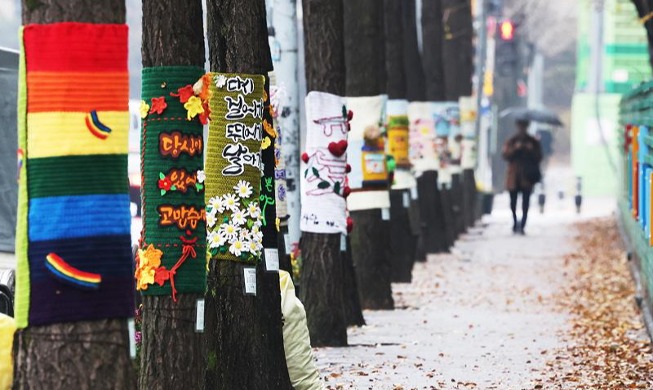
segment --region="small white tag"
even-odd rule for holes
[[[418,193],[417,188],[418,187],[414,186],[410,188],[411,197],[413,200],[417,200],[418,198]]]
[[[250,295],[256,295],[256,268],[252,268],[248,267],[243,269],[244,273],[244,282],[245,294]]]
[[[404,192],[403,195],[403,207],[407,209],[410,205],[410,199],[409,194],[408,192]]]
[[[204,299],[199,299],[197,300],[196,311],[196,327],[195,331],[200,333],[204,332],[204,313],[205,303]]]
[[[274,271],[279,271],[279,256],[278,249],[274,248],[264,248],[264,255],[267,272]]]
[[[288,256],[290,254],[292,250],[291,245],[289,234],[285,233],[283,239],[284,241],[285,251]]]
[[[346,238],[347,237],[345,234],[341,234],[340,246],[340,250],[341,252],[345,252],[347,251]]]
[[[388,208],[384,208],[380,211],[382,211],[382,220],[385,221],[389,221],[390,219],[390,209]]]
[[[130,358],[135,360],[136,356],[136,352],[135,331],[135,322],[133,318],[129,318],[128,321],[129,344]]]

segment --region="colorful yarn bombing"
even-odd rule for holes
[[[94,109],[93,111],[86,115],[85,122],[88,129],[92,134],[98,138],[103,140],[107,138],[111,132],[111,129],[103,124],[98,118],[97,113]]]
[[[82,271],[71,266],[60,257],[54,253],[51,253],[46,256],[46,260],[45,264],[47,268],[52,274],[56,278],[61,281],[83,289],[96,290],[98,289],[101,282],[101,275]]]
[[[24,154],[22,169],[20,173],[17,248],[16,318],[18,327],[109,318],[127,318],[133,316],[133,287],[131,253],[131,237],[127,166],[129,120],[128,105],[129,80],[127,56],[127,25],[74,23],[56,23],[40,25],[27,25],[22,32],[19,107],[19,146]]]
[[[171,295],[176,302],[178,293],[204,293],[206,284],[206,267],[205,256],[206,240],[204,188],[205,175],[203,170],[204,148],[202,120],[209,116],[208,99],[208,86],[198,85],[195,92],[193,84],[204,74],[203,68],[192,66],[145,67],[142,72],[142,131],[141,135],[142,215],[143,225],[134,275],[137,289],[144,295]]]
[[[207,149],[206,174],[206,211],[208,256],[209,260],[234,261],[255,264],[260,261],[263,245],[261,197],[261,159],[262,135],[264,131],[269,134],[270,129],[264,129],[263,121],[264,113],[264,76],[258,75],[209,73],[211,117]],[[274,183],[270,182],[270,191],[273,200]],[[263,176],[264,185],[268,184]]]

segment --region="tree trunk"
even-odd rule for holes
[[[429,101],[444,101],[446,96],[445,89],[445,74],[443,68],[443,31],[441,5],[441,0],[422,0],[422,21],[423,49],[422,53],[425,72],[426,88],[426,99]]]
[[[448,187],[440,186],[440,192],[443,212],[445,229],[445,240],[446,248],[448,249],[453,246],[456,238],[455,229],[456,221],[454,217],[453,208],[453,201],[452,196],[451,189],[452,188]]]
[[[404,67],[404,60],[405,56],[404,51],[404,27],[401,22],[403,17],[403,4],[406,0],[384,0],[384,18],[385,40],[385,65],[387,77],[386,91],[389,99],[406,99],[406,73]]]
[[[425,171],[417,180],[420,205],[420,209],[422,216],[422,221],[424,241],[424,248],[427,253],[440,253],[448,250],[444,213],[442,205],[441,193],[438,187],[438,171]]]
[[[205,388],[218,389],[289,389],[289,384],[282,340],[279,280],[277,272],[265,272],[265,263],[259,262],[256,273],[256,296],[244,295],[244,264],[233,261],[223,261],[211,260],[209,264],[205,310],[205,341],[208,350]],[[263,0],[232,1],[226,0],[208,0],[207,5],[207,32],[211,69],[215,71],[266,76],[272,67],[267,31],[265,5]],[[269,234],[263,238],[265,247],[276,248],[278,238]],[[274,219],[266,222],[274,226]],[[266,220],[272,214],[266,214]]]
[[[383,9],[376,0],[344,0],[344,41],[346,76],[346,96],[373,96],[385,93],[386,87],[384,14]]]
[[[473,57],[473,23],[470,0],[441,0],[442,8],[442,19],[444,32],[443,51],[446,97],[446,101],[456,101],[463,96],[471,96],[472,92]]]
[[[345,236],[345,242],[344,251],[341,246],[341,253],[343,264],[343,278],[345,286],[344,293],[344,297],[345,317],[347,325],[360,327],[366,324],[362,311],[359,294],[358,286],[356,278],[357,273],[351,255],[351,236]]]
[[[312,346],[347,346],[347,337],[344,299],[345,295],[345,283],[340,246],[341,234],[329,234],[302,232],[300,243],[302,260],[300,297],[305,307]],[[342,22],[343,18],[343,2],[330,0],[302,0],[303,14],[305,58],[305,72],[307,84],[307,91],[318,91],[343,96],[345,91],[345,69]]]
[[[403,193],[408,194],[402,182],[398,190],[394,185],[391,194],[391,216],[392,220],[391,245],[392,250],[391,261],[392,265],[391,278],[392,282],[410,282],[412,267],[417,249],[418,234],[414,234],[411,228],[411,217],[416,217],[409,213],[410,207],[404,207]],[[389,99],[406,100],[406,78],[404,66],[404,41],[403,37],[404,31],[403,24],[396,22],[402,20],[403,11],[402,0],[384,0],[385,53],[386,52],[385,60],[387,79],[387,93]],[[409,166],[398,164],[396,170],[405,176],[410,176]]]
[[[410,205],[410,199],[409,190],[393,190],[390,192],[391,202],[391,230],[390,234],[391,250],[391,281],[399,283],[410,283],[412,279],[412,266],[415,258],[417,246],[417,236],[413,235],[411,227],[410,215],[409,211]]]
[[[631,0],[637,10],[639,18],[643,18],[653,11],[653,1],[649,0]],[[653,19],[650,18],[643,24],[647,34],[648,45],[649,59],[649,64],[653,70]]]
[[[385,94],[386,86],[384,28],[383,8],[374,0],[344,0],[345,61],[346,65],[346,93],[348,97],[375,96]],[[352,258],[356,268],[358,285],[361,299],[361,304],[364,309],[384,309],[389,310],[394,308],[390,277],[390,265],[391,249],[389,237],[390,224],[382,220],[382,214],[380,208],[370,210],[351,210],[350,215],[354,222],[352,234]],[[387,191],[388,187],[379,189]]]
[[[54,388],[94,389],[134,388],[136,380],[129,354],[129,341],[127,321],[123,318],[32,326],[17,332],[14,346],[15,362],[14,388],[19,389]],[[36,2],[24,0],[22,4],[22,18],[25,25],[34,23],[45,24],[69,21],[88,23],[106,23],[125,24],[125,0],[89,0],[73,2],[66,0],[43,0]],[[124,97],[127,104],[128,96]]]
[[[365,255],[354,259],[357,273],[357,278],[362,308],[374,310],[394,310],[394,301],[392,295],[390,276],[390,265],[389,252],[386,245],[370,245],[369,242],[390,242],[390,221],[383,221],[381,209],[372,209],[356,211],[358,220],[354,223],[360,225],[352,231],[351,238],[352,254],[362,253],[366,250]]]
[[[307,320],[312,346],[343,346],[347,344],[346,324],[342,288],[333,288],[344,284],[340,247],[341,234],[323,234],[303,232],[300,243],[303,261],[301,272],[302,289],[299,297],[304,303],[307,310]],[[307,252],[311,257],[304,257]]]
[[[418,47],[415,0],[402,1],[402,11],[404,65],[406,81],[406,97],[409,102],[417,102],[426,100],[425,76],[420,53]],[[417,246],[416,261],[426,261],[426,253],[434,253],[433,248],[437,247],[437,241],[429,231],[434,229],[426,227],[428,220],[423,218],[427,215],[434,215],[435,194],[430,185],[424,185],[424,178],[418,178],[418,199],[412,202],[413,215],[420,217],[419,225],[421,230]],[[425,197],[429,199],[421,199]]]
[[[406,97],[410,102],[417,101],[426,101],[425,78],[418,46],[416,19],[416,11],[415,0],[406,0],[401,2],[402,6],[403,43],[404,65],[406,81]]]
[[[469,210],[465,207],[467,198],[466,197],[467,195],[463,189],[462,174],[460,173],[452,174],[451,192],[452,190],[452,206],[454,215],[455,227],[455,235],[457,237],[466,231],[466,225],[469,218],[467,213],[474,213],[473,209]]]
[[[465,169],[462,176],[464,197],[463,196],[464,208],[467,210],[465,214],[466,216],[465,224],[466,228],[472,227],[481,214],[477,212],[478,206],[478,193],[476,185],[475,173],[473,169]]]
[[[197,300],[203,298],[203,293],[183,293],[178,295],[176,303],[168,294],[157,296],[144,296],[142,303],[142,342],[140,357],[139,389],[164,389],[188,386],[195,388],[203,387],[206,364],[203,335],[195,330]],[[160,2],[143,2],[143,11],[142,60],[144,68],[168,66],[183,66],[203,68],[205,60],[204,43],[202,24],[202,3],[198,0],[167,0]],[[143,100],[149,102],[150,97],[145,95],[148,91],[143,89]],[[183,81],[191,84],[197,81],[189,78]],[[144,230],[149,222],[144,219]],[[143,182],[142,186],[156,184]],[[206,235],[202,235],[199,240],[204,241]]]

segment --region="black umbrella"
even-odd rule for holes
[[[550,124],[556,126],[562,126],[563,124],[557,114],[546,109],[531,109],[524,107],[513,107],[505,109],[500,113],[501,117],[512,116],[517,121],[522,120]]]

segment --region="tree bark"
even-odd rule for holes
[[[463,188],[464,196],[463,200],[465,209],[467,210],[465,224],[467,228],[474,226],[478,218],[480,218],[482,213],[478,211],[479,195],[476,185],[475,174],[473,169],[465,169],[463,172]]]
[[[343,5],[341,1],[325,0],[302,0],[303,14],[305,59],[305,73],[307,85],[307,91],[317,91],[330,93],[341,96],[345,95],[345,70],[344,41],[342,25],[343,21]]]
[[[403,17],[403,6],[404,0],[384,0],[384,16],[385,38],[385,63],[387,78],[386,91],[389,99],[406,99],[406,76],[404,66],[404,27],[401,22]]]
[[[448,101],[456,101],[463,96],[471,96],[472,92],[473,57],[473,21],[471,13],[471,0],[442,0],[442,19],[444,31],[443,51],[446,99]]]
[[[380,6],[378,0],[343,0],[344,9],[344,42],[346,77],[346,96],[373,96],[385,93],[386,89],[384,13],[383,6]]]
[[[390,192],[391,202],[391,226],[390,238],[391,246],[391,281],[399,283],[410,283],[412,280],[412,268],[416,253],[417,246],[417,236],[413,234],[411,227],[410,215],[409,211],[410,205],[409,194],[409,190],[393,190]],[[408,200],[407,204],[404,202]]]
[[[467,213],[474,213],[473,209],[469,211],[465,206],[466,198],[466,194],[463,189],[462,174],[458,173],[452,175],[452,182],[451,186],[452,196],[452,206],[454,215],[455,227],[455,233],[456,237],[465,232],[469,218]]]
[[[73,323],[61,323],[42,326],[31,326],[16,333],[14,353],[15,368],[14,389],[62,388],[79,389],[94,389],[135,388],[136,380],[129,354],[129,341],[127,321],[123,319],[107,319],[95,321],[81,321]],[[25,25],[33,23],[47,24],[68,21],[91,23],[125,23],[126,10],[124,0],[42,0],[38,1],[22,0],[22,18]]]
[[[443,28],[442,21],[441,0],[422,0],[422,15],[421,19],[423,40],[423,49],[422,53],[425,72],[426,100],[431,101],[444,101],[446,96],[445,89],[445,75],[443,67]]]
[[[362,309],[381,310],[394,310],[394,301],[392,295],[390,276],[390,263],[388,245],[378,245],[379,242],[390,243],[390,221],[383,221],[380,209],[356,211],[357,217],[355,224],[359,225],[352,230],[351,239],[352,252],[357,273],[357,279]]]
[[[417,249],[418,234],[414,234],[411,228],[411,217],[415,217],[410,212],[410,207],[405,209],[403,198],[407,190],[391,190],[391,216],[392,220],[391,229],[391,246],[392,250],[391,261],[391,281],[396,282],[404,282],[409,283],[411,279],[411,272]],[[406,78],[404,66],[404,29],[401,21],[403,13],[402,0],[384,0],[385,52],[386,50],[385,62],[387,77],[387,93],[389,99],[406,99]],[[397,167],[397,170],[408,170],[404,167]]]
[[[441,187],[440,190],[445,230],[445,240],[446,248],[448,249],[453,246],[456,238],[455,229],[456,221],[454,217],[453,208],[453,203],[451,191],[451,188],[445,187]]]
[[[342,256],[340,252],[340,234],[326,234],[303,232],[300,242],[302,261],[300,298],[305,307],[312,346],[347,346],[347,325],[344,302],[345,292],[345,280]],[[345,90],[345,66],[343,28],[343,5],[341,1],[327,0],[302,0],[303,14],[305,58],[305,72],[308,91],[319,91],[344,96]]]
[[[348,326],[355,326],[359,327],[366,324],[362,311],[356,277],[357,273],[353,263],[351,245],[351,240],[350,236],[346,236],[345,249],[343,252],[341,249],[341,255],[343,263],[344,296],[345,319]]]
[[[340,249],[340,234],[324,234],[303,232],[300,243],[303,261],[301,272],[302,289],[300,293],[300,300],[304,302],[307,314],[307,320],[312,346],[347,346],[347,337],[344,307],[343,282],[343,270]],[[307,253],[311,257],[305,257]]]
[[[420,210],[422,217],[422,223],[424,240],[423,243],[425,252],[430,254],[444,252],[448,250],[444,214],[442,206],[441,192],[438,188],[438,171],[425,171],[417,180],[420,206]]]
[[[278,273],[265,271],[265,265],[261,262],[257,267],[257,287],[256,296],[248,296],[243,293],[243,264],[229,261],[210,261],[209,267],[205,308],[205,341],[208,350],[205,388],[218,389],[281,389],[290,388],[282,342],[280,296]],[[273,69],[268,41],[264,0],[208,0],[207,5],[207,33],[211,71],[266,75]],[[276,248],[276,236],[272,237],[263,237],[267,247]]]
[[[406,0],[402,2],[402,11],[403,39],[404,43],[403,48],[404,58],[403,56],[406,81],[406,98],[410,101],[426,101],[426,96],[424,71],[422,64],[418,46],[416,19],[416,11],[415,0]]]
[[[637,10],[639,18],[643,18],[651,12],[653,11],[653,1],[649,0],[631,0]],[[649,57],[649,62],[652,69],[653,69],[653,19],[649,19],[643,24],[647,34]]]
[[[343,0],[344,8],[345,55],[346,73],[346,93],[348,97],[373,96],[384,94],[386,89],[384,27],[383,7],[378,6],[378,0]],[[356,271],[361,303],[363,309],[380,309],[389,310],[394,308],[390,278],[390,263],[391,251],[389,231],[390,224],[383,221],[380,208],[371,210],[353,210],[349,212],[354,222],[352,234],[352,256]]]
[[[180,294],[176,303],[168,296],[144,296],[142,302],[142,342],[140,360],[139,389],[164,389],[184,387],[203,388],[206,365],[203,335],[195,331],[197,299],[203,298],[203,294]],[[142,62],[144,67],[175,66],[194,66],[203,67],[205,61],[204,40],[202,24],[202,2],[198,0],[167,0],[158,2],[148,1],[143,2]],[[190,84],[196,80],[188,80]]]

